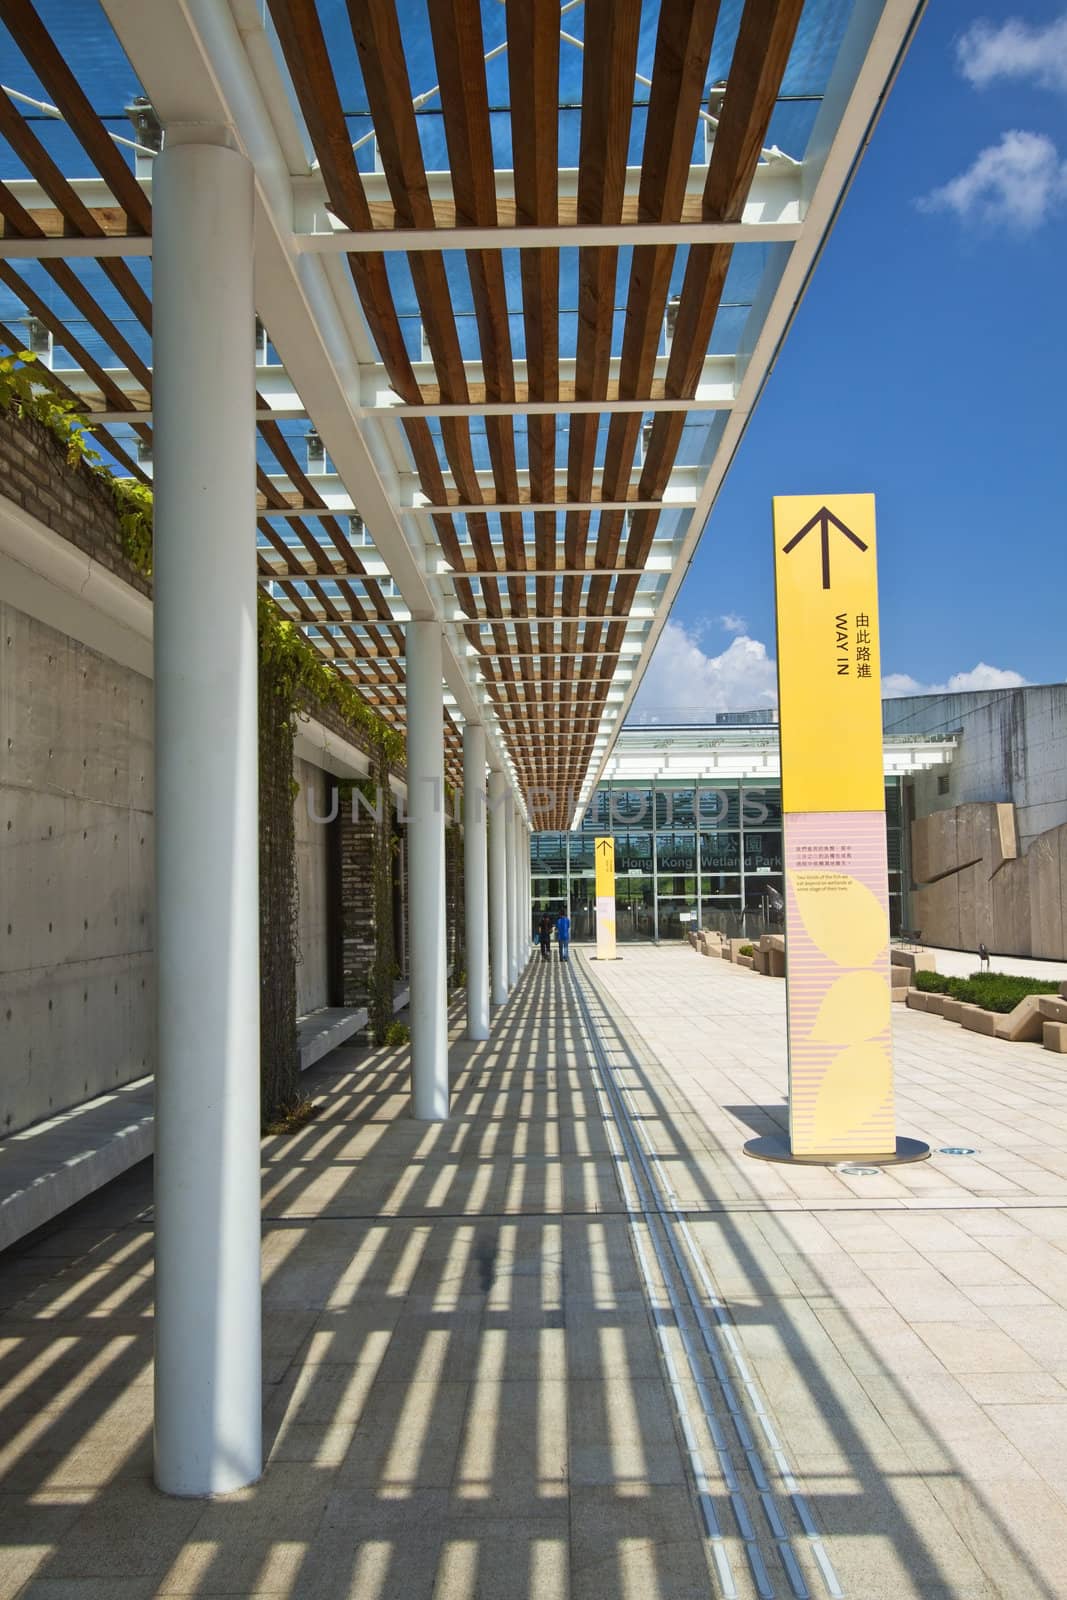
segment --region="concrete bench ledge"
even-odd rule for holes
[[[152,1078],[145,1077],[0,1141],[0,1249],[6,1248],[152,1154],[154,1143],[154,1091]]]
[[[0,1140],[0,1250],[7,1248],[154,1153],[154,1086],[152,1077],[145,1077]],[[367,1027],[366,1008],[323,1008],[297,1020],[301,1071],[305,1070]],[[394,991],[394,1012],[404,1009],[410,1000],[406,983]]]
[[[298,1019],[297,1025],[300,1071],[306,1071],[331,1051],[352,1039],[367,1027],[369,1019],[367,1007],[323,1007],[306,1014]],[[395,987],[393,1001],[394,1014],[408,1006],[410,995],[409,985],[405,984]]]

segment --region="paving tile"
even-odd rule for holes
[[[506,1520],[458,1518],[447,1523],[433,1590],[433,1600],[538,1600],[570,1600],[569,1516],[531,1518],[511,1517]]]
[[[1039,1404],[1049,1401],[1062,1403],[1067,1397],[1067,1388],[1061,1379],[1046,1371],[1036,1369],[1028,1371],[958,1374],[960,1383],[973,1399],[985,1406],[1003,1403]]]
[[[416,1600],[432,1600],[440,1553],[448,1522],[448,1493],[443,1490],[422,1490],[395,1496],[373,1495],[358,1486],[333,1492],[324,1518],[302,1562],[294,1593],[302,1600]]]
[[[133,1479],[112,1483],[101,1489],[83,1510],[48,1562],[48,1579],[99,1579],[114,1580],[159,1576],[166,1570],[202,1515],[203,1503],[164,1497],[147,1480]]]
[[[569,1480],[568,1412],[572,1399],[572,1387],[563,1382],[487,1381],[472,1385],[453,1482],[452,1513],[480,1517],[557,1517],[565,1507]]]
[[[1049,1485],[1062,1497],[1067,1498],[1067,1454],[1064,1450],[1064,1441],[1067,1436],[1067,1395],[1060,1402],[1044,1400],[1039,1404],[1004,1403],[987,1405],[986,1410],[988,1416]]]
[[[917,1330],[947,1370],[956,1374],[1031,1372],[1038,1371],[1038,1363],[1006,1334],[995,1327],[923,1321],[917,1324]]]
[[[467,1383],[441,1380],[391,1382],[380,1377],[373,1386],[358,1419],[337,1480],[341,1486],[366,1485],[387,1496],[409,1495],[418,1490],[449,1487],[454,1475],[468,1395]]]
[[[656,1596],[668,1600],[704,1600],[714,1591],[697,1514],[687,1489],[678,1485],[661,1485],[653,1492],[626,1494],[605,1486],[576,1487],[571,1494],[571,1600],[604,1600],[613,1596]]]
[[[647,1486],[685,1482],[685,1466],[665,1385],[660,1378],[637,1378],[618,1375],[610,1382],[583,1380],[570,1385],[570,1473],[573,1486],[614,1485],[621,1494],[647,1492]]]

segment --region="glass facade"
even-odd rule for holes
[[[534,922],[546,911],[558,914],[569,904],[575,941],[595,938],[594,837],[610,834],[615,840],[617,938],[621,940],[680,939],[695,926],[718,928],[730,936],[751,936],[781,927],[783,919],[783,855],[780,787],[733,780],[718,784],[676,785],[661,781],[639,789],[631,782],[603,783],[591,800],[579,831],[535,833],[531,846]],[[900,777],[885,779],[890,917],[894,933],[906,924],[903,896],[906,879]]]

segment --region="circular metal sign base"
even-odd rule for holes
[[[743,1147],[744,1153],[755,1159],[779,1163],[835,1167],[844,1162],[854,1161],[856,1165],[880,1167],[914,1162],[927,1159],[931,1154],[929,1145],[914,1139],[898,1136],[894,1153],[873,1155],[865,1154],[852,1158],[842,1153],[822,1155],[793,1155],[788,1140],[784,1135],[769,1135],[750,1140]]]

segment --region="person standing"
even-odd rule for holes
[[[538,927],[538,934],[541,957],[543,961],[550,961],[550,945],[552,926],[552,918],[546,913],[540,919]]]
[[[556,921],[556,933],[559,950],[559,957],[561,962],[569,961],[570,930],[571,926],[568,913],[565,909]]]

